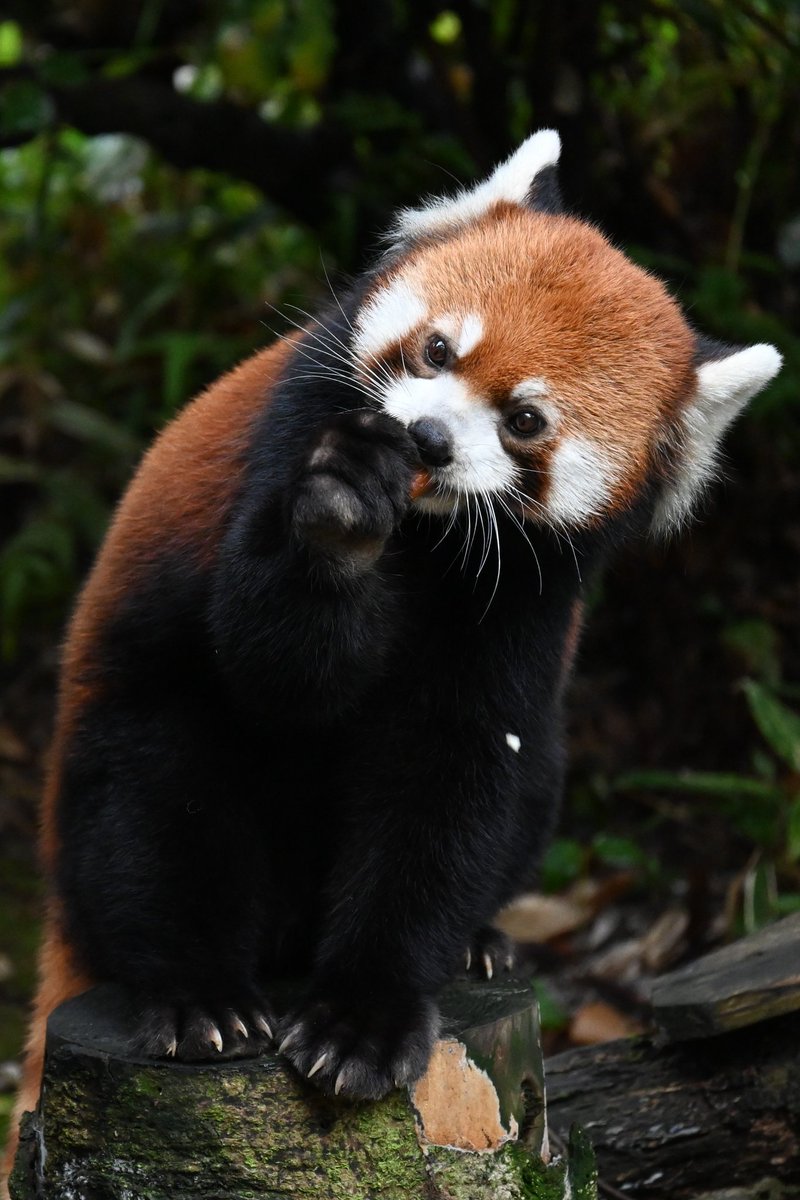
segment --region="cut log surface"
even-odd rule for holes
[[[453,986],[443,999],[444,1031],[425,1078],[411,1091],[397,1091],[378,1103],[348,1103],[320,1096],[272,1054],[253,1059],[193,1065],[140,1060],[131,1053],[132,1014],[115,988],[98,988],[61,1006],[50,1018],[42,1100],[37,1113],[25,1119],[10,1191],[15,1200],[257,1200],[560,1200],[569,1186],[576,1197],[594,1198],[592,1172],[578,1152],[572,1178],[565,1164],[545,1165],[542,1153],[545,1139],[541,1053],[535,1000],[527,984],[511,982],[498,985],[465,983]]]
[[[642,1037],[567,1052],[546,1060],[548,1117],[551,1130],[560,1138],[575,1121],[580,1124],[594,1147],[601,1186],[607,1182],[624,1195],[649,1200],[700,1200],[701,1193],[740,1188],[747,1197],[800,1197],[800,1016],[800,1012],[708,1039],[660,1047]]]
[[[800,913],[796,913],[655,981],[652,996],[653,1013],[659,1027],[667,1038],[675,1041],[709,1036],[743,1027],[779,1015],[800,1010]]]

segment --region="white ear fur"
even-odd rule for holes
[[[682,415],[680,460],[677,473],[654,514],[653,528],[656,533],[667,532],[683,524],[690,515],[694,501],[714,474],[719,444],[725,431],[750,400],[772,380],[782,366],[782,357],[772,344],[759,344],[702,363],[697,370],[697,388],[693,398]]]
[[[535,178],[546,167],[554,166],[559,160],[561,145],[558,133],[551,129],[543,129],[529,136],[508,159],[496,167],[488,179],[470,189],[463,189],[451,197],[431,197],[422,207],[400,210],[390,234],[396,240],[405,240],[460,226],[480,216],[496,203],[504,201],[523,205]]]

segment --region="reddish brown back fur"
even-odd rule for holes
[[[98,632],[152,557],[155,548],[172,541],[191,561],[212,561],[230,507],[237,493],[252,422],[260,414],[292,348],[289,342],[279,342],[246,360],[190,403],[148,451],[118,509],[102,549],[72,618],[63,655],[61,691],[41,818],[41,854],[46,873],[52,877],[58,852],[56,815],[63,748],[69,731],[98,686],[91,679],[90,670]],[[12,1130],[23,1112],[36,1106],[40,1086],[47,1015],[60,1003],[90,986],[94,982],[76,966],[60,922],[56,904],[51,900],[45,919],[44,939],[39,962],[39,978],[23,1073]],[[17,1141],[13,1131],[5,1164],[10,1168]]]

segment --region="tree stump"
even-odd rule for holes
[[[130,1053],[132,1015],[119,991],[101,986],[61,1006],[50,1017],[42,1099],[36,1113],[26,1116],[11,1184],[12,1200],[257,1200],[555,1200],[569,1193],[577,1200],[594,1200],[592,1154],[574,1138],[571,1162],[548,1164],[542,1063],[536,1003],[528,986],[511,981],[498,985],[465,983],[453,985],[443,998],[444,1030],[425,1077],[412,1089],[395,1092],[379,1103],[347,1103],[317,1094],[276,1056],[196,1065],[141,1060]]]

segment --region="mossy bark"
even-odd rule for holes
[[[545,1165],[540,1154],[544,1134],[541,1054],[535,1005],[529,990],[518,984],[494,987],[465,984],[449,993],[446,1037],[439,1045],[438,1087],[395,1092],[378,1104],[349,1104],[319,1096],[274,1056],[207,1065],[144,1062],[129,1055],[129,1017],[119,996],[101,988],[64,1006],[51,1018],[43,1093],[39,1111],[26,1122],[11,1189],[14,1200],[242,1200],[546,1200],[564,1196],[566,1167]],[[480,1150],[452,1149],[478,1139]]]

